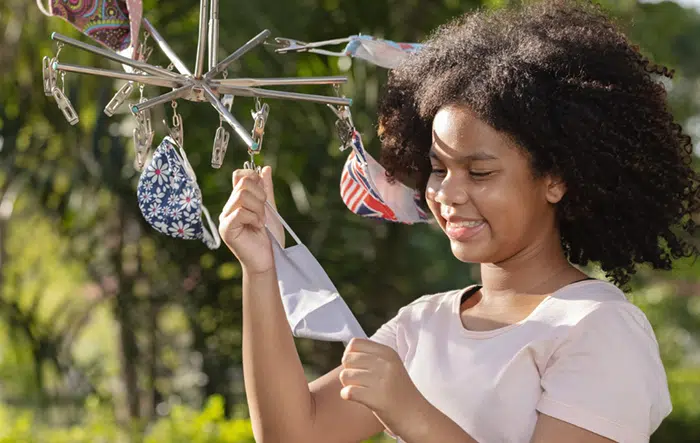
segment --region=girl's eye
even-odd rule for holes
[[[482,178],[486,178],[494,173],[494,171],[470,171],[469,173],[471,177],[478,179]],[[447,170],[437,166],[433,166],[431,169],[431,174],[440,175],[445,175],[447,172]]]

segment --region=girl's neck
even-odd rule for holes
[[[551,240],[535,244],[501,263],[481,263],[481,278],[483,290],[490,295],[534,295],[550,293],[574,281],[586,278],[584,274],[570,264],[566,258],[557,236],[556,241]]]

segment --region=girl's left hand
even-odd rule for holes
[[[340,374],[340,380],[344,387],[341,391],[341,397],[346,400],[353,401],[364,405],[370,409],[391,433],[399,432],[402,425],[409,424],[416,420],[420,421],[421,411],[429,404],[414,385],[401,360],[397,353],[389,347],[366,339],[360,339],[354,338],[346,348],[342,360],[343,369]]]

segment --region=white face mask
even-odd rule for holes
[[[268,229],[268,235],[271,240],[280,293],[291,330],[295,337],[308,338],[323,341],[339,341],[347,345],[352,338],[368,338],[362,328],[319,263],[308,249],[300,240],[280,215],[268,204],[268,208],[279,220],[298,244],[284,249]]]

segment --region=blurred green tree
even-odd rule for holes
[[[197,408],[214,394],[222,395],[225,415],[244,414],[240,363],[240,267],[225,248],[210,252],[200,243],[177,240],[158,234],[144,222],[136,203],[135,186],[140,174],[134,168],[130,134],[134,119],[125,110],[110,119],[101,112],[120,83],[88,76],[66,75],[65,88],[82,120],[70,127],[54,103],[41,92],[41,58],[56,52],[48,36],[54,31],[88,41],[62,20],[42,16],[32,1],[6,0],[0,4],[1,35],[0,56],[0,328],[17,350],[13,358],[2,356],[0,368],[2,392],[28,396],[37,406],[53,405],[51,419],[74,420],[52,393],[65,392],[77,406],[90,394],[114,401],[117,418],[143,427],[179,400]],[[372,332],[404,305],[420,295],[469,284],[478,270],[461,264],[448,253],[449,243],[430,226],[387,225],[360,218],[347,211],[338,195],[339,174],[347,153],[339,152],[333,114],[321,105],[270,100],[271,112],[260,162],[273,166],[279,210],[323,265],[366,330]],[[479,6],[497,8],[513,2],[502,0],[421,2],[414,0],[340,2],[336,0],[290,2],[262,1],[221,3],[221,58],[266,27],[275,35],[314,41],[362,33],[403,41],[419,41],[433,28],[460,13]],[[700,14],[668,2],[653,5],[607,0],[603,2],[616,15],[633,40],[656,61],[675,68],[678,74],[670,87],[670,101],[679,121],[700,138],[700,44]],[[672,384],[697,387],[698,362],[691,359],[700,333],[695,299],[678,295],[697,295],[700,267],[691,263],[670,276],[644,271],[636,281],[635,301],[644,307],[657,330]],[[231,67],[232,76],[349,75],[343,93],[354,98],[353,115],[370,151],[377,151],[375,108],[387,71],[363,62],[304,54],[277,55],[259,48]],[[202,104],[182,103],[177,107],[185,123],[185,145],[209,210],[215,216],[229,196],[231,171],[240,167],[248,155],[234,136],[222,170],[209,167],[211,144],[219,119],[214,110]],[[187,64],[194,60],[198,8],[197,1],[161,3],[144,0],[145,14]],[[342,345],[299,340],[299,349],[312,377],[337,365]],[[662,427],[658,441],[698,441],[697,413],[685,406]],[[70,63],[120,69],[115,65],[66,46],[60,60]],[[236,98],[234,114],[246,116],[253,105],[249,99]],[[154,122],[170,118],[170,106],[155,109]],[[656,285],[665,285],[671,296],[659,298]],[[27,373],[21,382],[10,376],[13,370]],[[165,66],[169,63],[156,51],[152,59]],[[674,390],[674,399],[683,404],[681,388]],[[156,144],[166,130],[158,123]],[[146,97],[164,92],[148,87]],[[63,290],[50,283],[62,278]],[[330,93],[311,87],[309,92]],[[249,128],[251,120],[239,118]],[[102,342],[105,350],[92,348]]]

